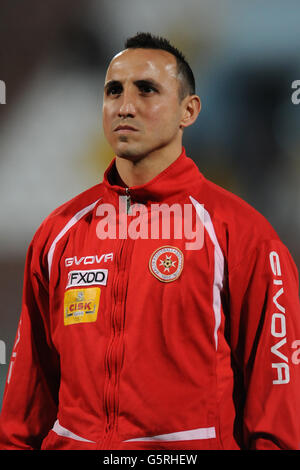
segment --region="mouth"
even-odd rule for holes
[[[137,129],[131,126],[127,125],[118,125],[114,130],[114,132],[123,133],[137,132]]]

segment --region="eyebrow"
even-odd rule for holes
[[[144,79],[136,80],[133,82],[137,87],[142,86],[146,86],[144,85],[151,86],[157,90],[161,89],[161,88],[160,84],[151,78],[146,78]],[[122,82],[121,82],[117,80],[110,80],[104,85],[104,89],[105,91],[113,86],[122,86]]]
[[[159,83],[154,80],[150,78],[145,78],[147,79],[143,79],[134,81],[134,84],[137,86],[145,86],[145,85],[149,86],[149,85],[156,89],[160,89],[161,87]]]

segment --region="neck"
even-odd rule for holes
[[[179,157],[182,151],[182,143],[170,152],[170,150],[166,151],[160,149],[146,156],[134,161],[116,156],[116,168],[121,179],[127,187],[142,186],[154,178],[163,171]]]

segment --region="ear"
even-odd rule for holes
[[[183,116],[180,124],[180,128],[184,128],[189,126],[193,124],[196,120],[201,110],[201,101],[198,95],[190,95],[185,98],[184,98],[182,102],[183,112]]]

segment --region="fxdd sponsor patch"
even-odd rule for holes
[[[68,282],[66,288],[79,286],[98,285],[107,285],[108,271],[107,269],[97,269],[95,270],[82,270],[70,271],[68,274]]]
[[[94,322],[97,320],[97,316],[101,292],[99,287],[92,287],[94,288],[71,289],[66,291],[64,297],[64,325],[68,325],[80,323],[85,323]]]

